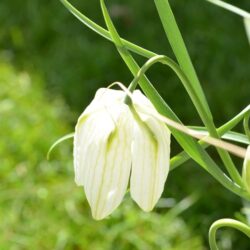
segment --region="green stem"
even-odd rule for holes
[[[243,223],[236,220],[230,219],[222,219],[218,220],[211,225],[209,232],[209,243],[211,250],[219,250],[219,249],[216,243],[216,233],[219,228],[224,227],[230,227],[236,229],[240,231],[250,238],[250,227]]]
[[[134,78],[132,82],[130,84],[128,89],[132,92],[136,87],[141,78],[145,74],[148,69],[156,63],[158,63],[158,62],[166,65],[170,67],[176,74],[179,78],[183,84],[185,86],[189,85],[188,80],[184,73],[181,69],[178,64],[177,64],[170,58],[164,55],[157,55],[153,57],[152,57],[148,60],[146,62],[140,69],[137,74]],[[125,101],[127,102],[129,98],[127,95]]]
[[[186,85],[188,90],[188,84],[189,86],[188,80],[186,76],[178,64],[176,64],[173,60],[168,57],[164,55],[157,55],[155,56],[150,58],[141,68],[138,72],[136,76],[131,83],[129,88],[134,90],[136,88],[137,84],[141,77],[145,74],[148,69],[156,63],[158,63],[158,62],[166,65],[170,67],[176,74],[179,78],[185,87]]]
[[[110,34],[108,30],[105,29],[91,20],[89,18],[79,11],[72,5],[66,0],[60,0],[63,5],[80,21],[89,28],[101,36],[108,40],[112,42],[112,39]],[[126,40],[121,38],[122,41],[124,45],[128,49],[138,54],[147,58],[157,55],[157,54],[149,50],[143,48],[137,45]]]
[[[250,195],[243,189],[239,186],[232,182],[231,179],[226,176],[202,147],[192,138],[184,134],[173,128],[169,128],[175,137],[178,142],[191,157],[197,162],[217,180],[225,187],[231,191],[242,197],[246,199],[250,199]],[[113,24],[103,0],[100,0],[103,14],[106,24],[110,32],[112,38],[121,56],[134,76],[136,76],[140,68],[134,59],[122,43],[122,42]],[[147,96],[156,108],[159,113],[177,122],[181,123],[179,119],[165,102],[147,78],[144,75],[139,82],[142,89]]]
[[[167,37],[179,63],[186,75],[189,80],[188,92],[203,122],[207,128],[211,136],[215,138],[219,138],[216,128],[213,122],[213,118],[198,78],[181,34],[170,6],[168,0],[155,0],[156,7],[158,11],[161,21]],[[243,185],[241,177],[234,164],[228,152],[222,149],[216,148],[227,170],[231,177],[237,184],[241,186]]]
[[[250,136],[249,123],[250,113],[250,109],[249,111],[244,118],[243,123],[244,130],[247,137],[248,137],[249,142],[250,144]],[[250,108],[250,105],[249,106]]]
[[[172,48],[179,64],[189,79],[193,86],[197,94],[197,98],[201,100],[200,101],[204,107],[205,112],[207,113],[209,117],[203,118],[205,123],[209,123],[212,119],[212,115],[210,111],[203,91],[200,84],[186,47],[183,39],[179,29],[172,11],[170,6],[168,0],[155,0],[155,4],[163,26],[164,30]]]
[[[224,135],[225,133],[229,131],[242,121],[246,115],[246,114],[250,112],[250,105],[247,106],[247,107],[229,121],[225,124],[218,128],[217,131],[220,136]],[[190,157],[185,151],[183,151],[170,159],[170,170],[172,170],[179,166],[191,158]],[[210,145],[203,141],[199,141],[199,144],[204,148],[206,148]]]

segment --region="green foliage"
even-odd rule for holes
[[[41,2],[32,0],[23,1],[19,0],[0,2],[0,22],[4,27],[0,32],[0,47],[12,60],[18,67],[27,68],[37,71],[43,76],[49,89],[62,93],[72,108],[80,112],[90,100],[98,87],[106,85],[117,80],[127,84],[131,81],[132,77],[111,43],[105,40],[86,28],[69,13],[59,1],[53,1],[45,0]],[[249,46],[241,18],[231,13],[216,7],[205,1],[195,0],[171,1],[177,20],[200,79],[215,118],[215,122],[219,125],[227,119],[231,117],[248,104],[248,94],[246,90],[248,86],[248,80]],[[112,0],[107,2],[113,19],[121,35],[126,38],[158,53],[173,56],[157,14],[153,1],[148,1],[142,5],[142,1],[129,0],[125,2],[120,0]],[[173,73],[164,67],[156,66],[149,75],[156,87],[174,110],[182,119],[191,125],[198,125],[199,120],[189,99],[179,81]],[[93,1],[80,1],[72,0],[71,3],[100,24],[104,25],[98,0]],[[246,10],[250,8],[248,0],[241,0],[239,7]],[[234,90],[237,84],[237,96]],[[227,100],[226,106],[223,100]]]
[[[160,209],[163,213],[145,213],[138,209],[129,198],[125,198],[122,206],[114,213],[110,219],[99,222],[93,220],[82,189],[75,186],[74,181],[69,143],[62,144],[52,152],[52,159],[58,158],[61,162],[54,160],[47,162],[46,157],[47,150],[55,138],[70,131],[67,125],[67,111],[65,104],[57,98],[50,99],[42,89],[42,84],[36,78],[32,77],[26,72],[16,72],[12,67],[5,63],[0,63],[0,115],[1,119],[0,128],[1,187],[0,194],[0,216],[1,220],[0,229],[0,249],[86,249],[167,249],[184,249],[187,243],[193,249],[203,249],[200,236],[193,236],[192,231],[182,219],[176,217],[175,206],[168,214],[166,209]]]
[[[48,163],[46,159],[47,150],[55,140],[74,129],[68,124],[73,122],[93,96],[98,87],[107,85],[117,80],[127,84],[133,79],[112,45],[87,29],[66,10],[59,1],[12,0],[14,1],[0,1],[0,54],[8,58],[18,71],[1,62],[0,69],[0,154],[1,164],[0,178],[1,182],[0,195],[0,249],[120,249],[189,249],[202,249],[200,237],[206,240],[208,228],[213,220],[226,216],[232,217],[235,210],[241,210],[241,201],[233,195],[228,193],[201,170],[191,161],[169,175],[166,188],[166,195],[175,197],[178,201],[197,189],[201,194],[201,199],[183,215],[184,221],[179,218],[169,220],[165,210],[156,213],[146,214],[139,211],[127,199],[111,219],[103,222],[94,222],[91,218],[82,189],[74,186],[70,142],[63,143],[51,153],[52,162]],[[171,1],[179,25],[214,114],[216,125],[220,125],[245,107],[249,101],[249,46],[241,19],[229,13],[200,0]],[[153,1],[111,0],[107,2],[113,19],[121,35],[126,38],[158,53],[173,56],[165,38]],[[173,73],[159,64],[148,75],[163,96],[185,124],[200,125],[193,106]],[[78,8],[103,26],[99,1],[72,1]],[[231,241],[241,249],[247,249],[249,242],[238,234],[232,233],[225,244],[228,249],[234,249]],[[243,0],[236,3],[244,9],[249,10],[249,0]],[[71,108],[70,113],[64,104],[54,96],[62,95]],[[32,80],[29,73],[20,73],[22,70],[32,72]],[[172,156],[179,148],[172,147]],[[138,59],[142,65],[145,59]],[[44,79],[44,86],[38,78]],[[44,92],[45,87],[51,93]],[[211,150],[212,155],[216,157],[215,153]]]

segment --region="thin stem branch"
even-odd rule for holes
[[[243,223],[236,220],[230,219],[222,219],[215,221],[211,226],[209,232],[209,243],[211,250],[219,250],[219,249],[216,242],[216,234],[217,230],[223,227],[230,227],[236,229],[240,231],[250,238],[250,227]]]
[[[60,0],[65,7],[80,21],[86,26],[101,36],[108,40],[112,42],[112,38],[111,37],[110,32],[94,22],[82,13],[79,11],[71,4],[66,0]],[[157,55],[157,54],[149,50],[145,49],[141,47],[122,38],[121,37],[122,42],[126,48],[134,52],[135,53],[147,58]]]
[[[242,121],[246,115],[246,114],[250,112],[250,105],[249,105],[238,114],[229,121],[216,130],[221,137],[224,134],[229,131]],[[170,170],[172,170],[179,166],[191,158],[190,157],[185,151],[182,151],[182,152],[178,154],[171,158],[170,163]],[[204,149],[208,147],[210,145],[203,141],[199,141],[199,143]]]

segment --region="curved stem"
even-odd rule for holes
[[[188,80],[185,75],[184,73],[176,62],[175,62],[170,58],[164,55],[157,55],[152,57],[148,60],[146,62],[140,69],[137,74],[134,78],[132,82],[130,84],[128,88],[131,92],[135,89],[138,83],[143,76],[150,67],[159,62],[168,66],[175,72],[185,87]],[[127,99],[129,98],[127,95],[125,101],[129,101]]]
[[[229,178],[225,174],[216,164],[213,160],[201,146],[191,137],[180,132],[174,128],[170,128],[172,133],[178,142],[191,157],[225,187],[231,191],[242,197],[246,199],[250,199],[250,194],[247,193],[246,190],[237,185]],[[118,51],[130,70],[135,77],[140,69],[140,68],[132,56],[122,43],[122,42],[113,24],[103,0],[100,0],[103,14],[106,24],[110,32],[113,41],[116,46]],[[177,122],[181,123],[181,122],[176,115],[164,101],[157,91],[146,77],[147,76],[143,76],[139,82],[140,86],[143,90],[146,95],[150,100],[153,104],[159,113]]]
[[[232,131],[228,131],[224,134],[219,136],[223,139],[230,141],[247,145],[249,145],[248,138],[245,134],[238,132]],[[203,136],[208,136],[209,134],[206,128],[205,127],[195,126],[186,126],[191,129],[192,129],[198,133],[205,135]],[[218,129],[217,130],[218,132]]]
[[[141,68],[138,72],[136,76],[131,83],[129,88],[130,90],[134,90],[135,89],[137,84],[140,79],[146,72],[150,67],[159,62],[168,66],[175,72],[185,87],[189,85],[188,80],[182,69],[179,66],[179,65],[170,58],[164,55],[157,55],[155,56],[150,58]]]
[[[211,225],[209,232],[209,243],[211,250],[219,250],[219,249],[216,243],[216,233],[219,228],[224,227],[230,227],[236,229],[240,231],[250,238],[250,227],[243,223],[236,220],[230,219],[222,219],[218,220]]]
[[[183,85],[187,91],[197,110],[201,117],[203,117],[206,112],[205,108],[203,108],[203,105],[197,93],[181,68],[171,59],[163,55],[158,55],[149,59],[141,68],[138,72],[136,76],[131,83],[128,90],[132,91],[135,89],[137,84],[140,79],[152,65],[159,62],[163,64],[168,65],[174,71],[181,81]],[[229,162],[229,158],[226,158],[228,153],[225,151],[217,147],[218,151],[222,154],[223,157],[225,157],[226,167],[230,175],[233,179],[235,181],[239,184],[239,182],[242,186],[242,180],[237,170],[234,165]],[[128,102],[128,95],[124,101]],[[212,134],[212,137],[219,138],[219,136],[213,136]],[[217,131],[216,130],[216,135],[218,135]]]
[[[108,40],[112,42],[112,39],[109,31],[105,29],[91,20],[89,18],[79,11],[71,4],[66,0],[60,0],[63,5],[80,21],[89,28],[101,36]],[[138,54],[147,58],[157,55],[157,54],[149,50],[143,48],[137,45],[126,40],[121,38],[122,41],[124,45],[128,49]]]

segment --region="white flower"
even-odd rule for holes
[[[83,186],[94,218],[99,220],[111,214],[120,204],[126,192],[130,178],[130,192],[133,199],[144,211],[148,211],[152,210],[162,194],[169,169],[170,147],[170,132],[163,122],[150,115],[151,112],[157,112],[150,101],[138,90],[134,91],[132,97],[134,110],[124,103],[125,93],[121,91],[102,88],[98,90],[94,99],[79,118],[76,126],[74,140],[74,158],[75,180],[77,184]]]

